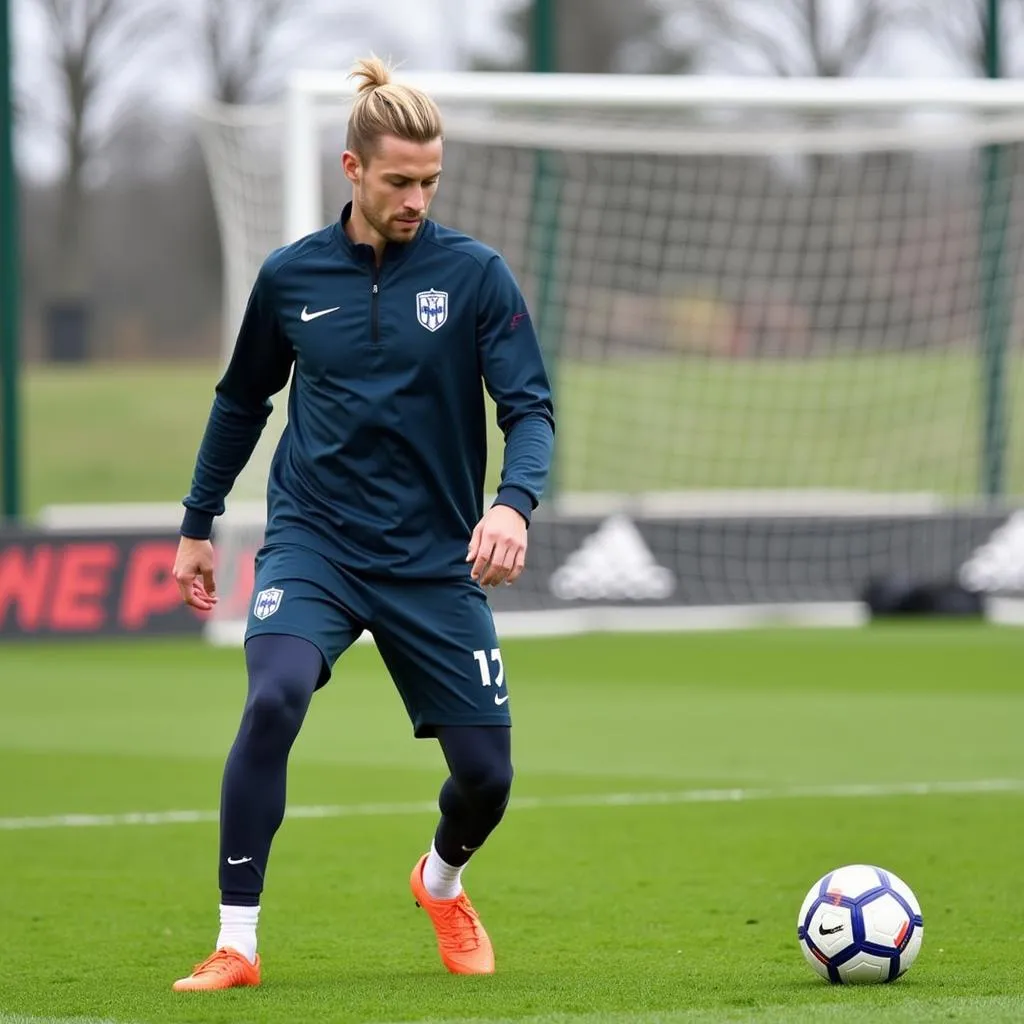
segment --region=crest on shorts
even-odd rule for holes
[[[256,595],[253,608],[253,613],[257,619],[264,620],[275,613],[279,609],[283,596],[283,590],[276,588],[269,588],[261,591]]]
[[[438,330],[447,321],[448,311],[448,293],[432,289],[417,293],[416,299],[417,307],[417,317],[420,324],[431,332]]]

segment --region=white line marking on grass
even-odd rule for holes
[[[730,803],[807,798],[882,798],[904,796],[1003,794],[1024,794],[1024,779],[990,779],[965,781],[797,786],[773,788],[738,788],[567,795],[554,797],[513,797],[510,810],[634,807],[703,803]],[[73,814],[46,816],[0,818],[0,831],[209,823],[219,821],[219,812],[206,810],[184,810],[111,814]],[[438,812],[435,800],[404,803],[375,803],[344,805],[296,806],[287,811],[287,818],[302,819],[416,815]]]
[[[108,1019],[73,1017],[44,1017],[11,1015],[0,1012],[0,1024],[131,1024],[131,1022],[118,1022]]]

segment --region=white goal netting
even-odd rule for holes
[[[968,103],[963,96],[866,92],[862,102],[773,83],[751,83],[717,101],[708,83],[657,95],[648,79],[633,102],[601,85],[563,76],[542,94],[522,76],[462,76],[433,91],[446,117],[445,177],[431,215],[500,249],[515,271],[531,303],[555,385],[558,420],[557,460],[546,515],[554,521],[535,540],[535,595],[524,577],[522,606],[567,608],[582,600],[680,605],[772,603],[847,599],[870,577],[896,574],[948,576],[984,530],[970,516],[1024,493],[1024,450],[1019,409],[1024,393],[1022,334],[1016,301],[1024,240],[1024,100]],[[349,193],[337,162],[344,145],[347,100],[343,78],[336,87],[311,88],[289,107],[208,110],[202,129],[226,251],[226,349],[259,264],[271,248],[336,218]],[[266,469],[284,418],[279,410],[233,495],[219,540],[245,558],[258,539]],[[579,570],[589,582],[566,598],[553,574],[603,530],[619,539]],[[489,486],[500,470],[500,435],[494,430]],[[638,543],[622,541],[625,515]]]

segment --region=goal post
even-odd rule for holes
[[[1024,397],[1022,330],[1012,299],[1024,245],[1024,82],[1005,80],[786,79],[455,72],[396,74],[436,98],[445,122],[445,173],[432,215],[502,251],[534,310],[556,388],[558,482],[531,532],[532,573],[493,601],[511,611],[599,611],[603,626],[653,610],[725,605],[767,610],[854,601],[868,579],[883,576],[949,578],[1024,494],[1024,432],[1012,413]],[[284,102],[264,107],[204,109],[202,135],[224,242],[227,353],[251,283],[266,252],[335,220],[348,194],[339,167],[353,85],[343,73],[301,72],[291,78]],[[246,556],[259,537],[267,465],[284,420],[280,398],[263,442],[232,495],[218,535]],[[488,488],[496,484],[502,439],[493,431]],[[557,574],[572,559],[573,590]],[[246,523],[240,546],[231,522]]]
[[[779,78],[654,75],[565,74],[479,72],[395,73],[396,80],[424,89],[444,107],[447,103],[521,105],[536,111],[584,110],[589,113],[714,112],[731,109],[774,113],[783,110],[823,115],[857,112],[902,113],[928,110],[947,113],[1024,115],[1024,87],[1014,80],[962,79]],[[318,108],[331,107],[351,99],[354,87],[344,72],[298,71],[289,78],[284,107],[287,114],[284,156],[284,239],[298,238],[322,226],[320,145],[317,132]],[[841,137],[831,144],[846,148]]]

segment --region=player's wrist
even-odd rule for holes
[[[186,508],[179,531],[180,536],[196,540],[207,540],[211,538],[214,515],[201,510]]]
[[[533,508],[533,499],[527,492],[514,485],[507,485],[500,488],[492,506],[500,505],[512,508],[521,515],[528,527],[530,525]]]

